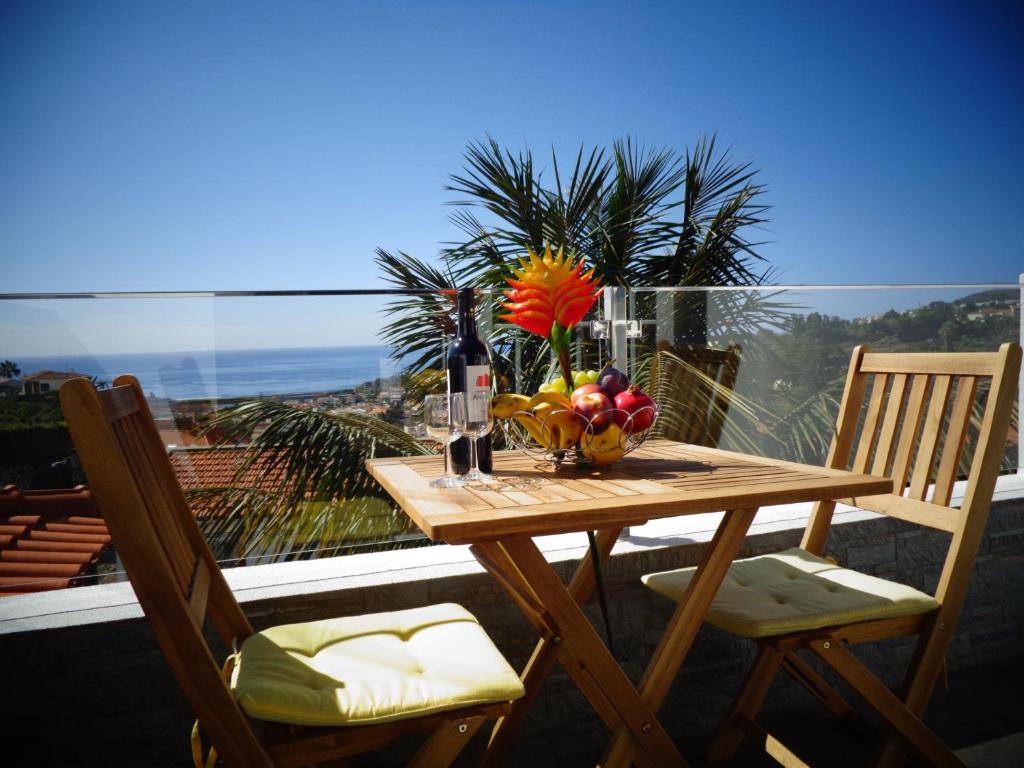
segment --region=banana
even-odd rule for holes
[[[552,413],[561,409],[557,406],[551,403],[541,403],[532,409],[532,414],[542,421],[546,420]]]
[[[551,391],[538,392],[530,398],[526,409],[530,410],[542,404],[548,403],[567,410],[572,410],[572,405],[569,398],[557,392]]]
[[[511,418],[518,411],[525,411],[530,409],[530,399],[524,395],[513,393],[507,393],[495,396],[492,400],[492,412],[495,417],[504,419]]]
[[[570,411],[558,410],[548,416],[542,423],[542,433],[545,438],[545,442],[550,449],[569,449],[578,443],[583,430],[583,422],[582,418]]]
[[[545,431],[542,422],[536,417],[531,414],[523,412],[515,412],[511,416],[522,425],[536,442],[546,449],[550,447],[546,439]]]

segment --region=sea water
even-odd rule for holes
[[[391,356],[389,348],[380,346],[333,347],[239,350],[211,350],[157,353],[20,357],[17,362],[24,376],[43,370],[77,372],[109,383],[119,374],[130,373],[137,378],[147,395],[178,400],[203,399],[221,399],[257,396],[333,392],[397,374],[400,366]]]

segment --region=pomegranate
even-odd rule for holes
[[[616,410],[613,411],[615,423],[628,434],[642,432],[650,427],[653,421],[655,413],[655,405],[653,400],[634,385],[617,395],[614,400]]]

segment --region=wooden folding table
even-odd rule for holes
[[[555,660],[562,664],[613,735],[601,766],[683,766],[687,764],[655,716],[692,643],[717,590],[738,551],[759,506],[844,498],[892,492],[892,480],[660,440],[650,441],[609,469],[589,471],[568,467],[557,470],[518,451],[494,453],[494,474],[498,484],[439,489],[428,484],[444,470],[441,457],[387,458],[367,461],[369,471],[431,540],[470,545],[472,553],[510,595],[539,634],[538,643],[522,674],[527,694],[494,726],[485,763],[497,765]],[[606,559],[623,528],[657,518],[725,510],[725,514],[638,685],[634,687],[581,610],[595,585],[592,559],[585,557],[567,587],[531,540],[534,536],[596,530],[600,556]]]

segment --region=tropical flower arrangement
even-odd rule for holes
[[[578,460],[601,465],[614,463],[641,442],[656,418],[657,410],[653,400],[630,382],[626,374],[606,364],[601,370],[573,372],[570,351],[573,330],[591,309],[603,290],[592,269],[586,272],[583,260],[575,261],[560,248],[554,254],[549,244],[542,258],[528,249],[527,256],[506,280],[509,286],[500,318],[546,339],[558,361],[559,375],[531,396],[518,393],[502,394],[495,397],[492,405],[495,418],[516,421],[555,463],[560,463],[571,449],[576,449]]]

